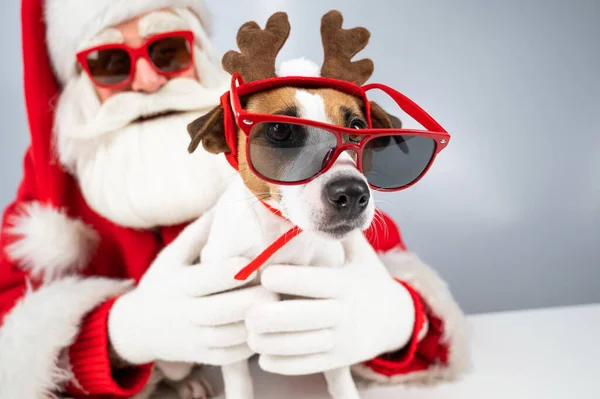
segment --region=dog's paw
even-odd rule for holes
[[[177,393],[180,399],[206,399],[214,397],[214,391],[208,381],[203,377],[192,374],[183,380],[169,383]]]

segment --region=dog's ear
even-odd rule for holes
[[[220,105],[210,112],[190,123],[187,128],[191,138],[191,142],[188,148],[189,153],[193,153],[197,148],[201,141],[204,148],[210,153],[217,154],[231,151],[226,141],[224,129],[224,121],[223,108]]]
[[[373,128],[395,128],[399,129],[402,128],[402,123],[400,119],[396,117],[385,112],[378,104],[374,102],[370,102],[371,113],[371,117]]]

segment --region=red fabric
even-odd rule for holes
[[[29,176],[30,182],[35,188],[37,199],[57,206],[64,202],[65,189],[69,179],[53,156],[51,144],[54,106],[57,100],[59,92],[59,87],[52,71],[51,64],[47,53],[45,35],[45,26],[43,20],[43,0],[22,0],[22,46],[25,98],[31,139],[30,156],[34,173]]]
[[[424,315],[429,323],[428,332],[425,337],[421,341],[417,343],[413,355],[408,355],[404,349],[394,353],[386,354],[365,363],[365,365],[377,373],[390,377],[397,375],[402,375],[420,371],[424,371],[433,365],[437,364],[448,365],[448,346],[440,341],[443,334],[443,322],[427,309],[424,309]],[[411,345],[415,343],[414,336]]]
[[[402,370],[404,369],[413,363],[419,342],[418,340],[419,334],[423,327],[425,320],[425,314],[422,302],[418,293],[411,287],[407,284],[398,280],[398,282],[404,286],[408,290],[415,305],[415,319],[412,336],[408,344],[400,351],[396,354],[388,354],[372,360],[366,363],[368,367],[391,371]],[[393,361],[389,358],[393,356]]]
[[[366,237],[375,250],[379,252],[386,252],[394,249],[403,251],[407,250],[399,230],[395,222],[386,214],[378,210],[377,210],[374,222],[371,225],[364,233]]]
[[[149,378],[152,370],[152,364],[142,366],[134,368],[129,368],[113,371],[111,367],[107,352],[108,343],[107,321],[109,312],[114,302],[114,299],[100,306],[85,318],[75,343],[69,348],[69,358],[72,369],[77,378],[77,383],[72,383],[71,390],[83,395],[87,392],[110,392],[117,396],[130,397],[142,390]],[[86,392],[79,391],[78,386],[84,387]]]

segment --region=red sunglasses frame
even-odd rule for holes
[[[173,77],[185,72],[194,66],[194,53],[193,49],[194,39],[194,35],[192,31],[188,30],[181,30],[162,33],[148,37],[141,46],[134,48],[122,43],[111,43],[97,46],[80,51],[76,55],[78,62],[90,77],[96,86],[103,88],[116,89],[124,87],[130,84],[135,75],[137,60],[140,58],[144,58],[158,74],[167,77]],[[107,85],[97,82],[92,73],[87,61],[87,57],[91,52],[113,49],[125,51],[130,56],[131,66],[129,75],[124,81],[114,84]],[[188,66],[181,70],[174,72],[165,72],[159,69],[154,63],[150,57],[148,50],[149,46],[156,41],[172,37],[183,37],[188,43],[190,50],[190,61]]]
[[[364,147],[373,139],[383,136],[419,136],[433,139],[435,143],[435,149],[428,164],[420,175],[409,184],[396,188],[380,188],[368,183],[372,189],[384,192],[393,192],[403,190],[417,183],[430,169],[437,156],[449,144],[450,136],[446,130],[425,111],[410,99],[399,92],[383,84],[374,83],[363,86],[359,86],[349,82],[329,78],[293,77],[280,77],[245,83],[240,74],[234,72],[231,83],[231,90],[222,97],[222,104],[226,113],[225,129],[227,142],[232,151],[228,156],[231,164],[237,165],[237,132],[226,120],[231,119],[231,115],[226,115],[229,109],[233,110],[233,119],[238,127],[243,131],[246,137],[246,158],[251,171],[257,176],[267,182],[279,185],[299,185],[308,183],[329,170],[336,160],[343,152],[351,150],[355,152],[357,159],[357,168],[363,174],[362,159]],[[250,149],[249,142],[252,129],[255,125],[266,122],[300,124],[326,130],[333,134],[338,139],[335,152],[325,167],[313,177],[295,182],[282,182],[265,177],[254,168],[250,155]],[[329,88],[337,90],[359,97],[364,101],[369,128],[359,130],[295,117],[280,115],[250,113],[243,109],[240,98],[261,91],[284,86],[311,88]],[[383,91],[395,101],[401,109],[428,130],[408,129],[373,129],[372,125],[370,105],[366,92],[377,89]],[[358,144],[344,142],[342,134],[369,136]]]

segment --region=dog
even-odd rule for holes
[[[300,74],[293,74],[291,79],[275,79],[275,58],[289,35],[290,28],[286,13],[277,13],[270,17],[263,31],[255,22],[246,23],[239,30],[237,40],[241,52],[229,51],[223,58],[223,67],[232,74],[232,89],[222,97],[220,105],[188,126],[191,141],[188,151],[193,154],[201,144],[209,153],[225,157],[236,170],[226,190],[213,208],[192,224],[206,225],[207,242],[199,254],[201,261],[216,264],[234,258],[260,259],[253,267],[276,264],[340,267],[353,262],[378,262],[377,255],[363,234],[377,216],[371,186],[394,191],[416,182],[433,160],[434,154],[441,149],[432,138],[415,139],[413,143],[425,143],[427,147],[420,148],[407,144],[401,132],[369,136],[360,133],[361,129],[401,129],[402,122],[356,91],[374,72],[371,60],[349,61],[368,42],[369,34],[365,28],[342,29],[342,15],[334,10],[323,16],[321,28],[325,57],[320,76],[331,80],[299,79]],[[225,394],[228,399],[253,399],[253,388],[247,361],[222,366]],[[378,184],[396,173],[396,166],[373,167],[382,157],[376,153],[389,150],[396,154],[424,156],[421,165],[409,171],[414,174],[404,183],[392,181],[389,186]],[[324,372],[330,394],[335,399],[360,399],[349,366]],[[165,374],[170,374],[179,367],[185,373],[179,364],[172,370],[168,364],[162,364]],[[236,278],[245,278],[255,270],[243,270]],[[306,60],[295,62],[306,72]],[[361,170],[375,170],[375,175],[366,176]],[[293,69],[290,63],[282,66],[284,70]],[[445,135],[439,141],[446,143]]]
[[[320,136],[325,134],[314,127],[285,123],[265,123],[254,126],[249,137],[238,127],[233,144],[227,137],[224,114],[228,103],[191,123],[188,128],[192,141],[189,150],[193,153],[201,143],[205,150],[214,154],[231,153],[236,145],[238,173],[233,177],[228,188],[208,216],[212,221],[207,243],[200,254],[202,261],[218,263],[229,258],[239,257],[256,258],[263,249],[296,226],[304,232],[274,254],[267,263],[342,267],[349,262],[363,262],[376,261],[377,256],[362,233],[371,225],[376,214],[372,193],[366,178],[356,167],[356,158],[345,151],[322,173],[303,184],[285,185],[266,180],[264,174],[283,180],[289,179],[311,159],[311,155],[302,155],[302,146],[319,146]],[[288,116],[353,129],[367,129],[366,104],[359,97],[330,88],[301,88],[285,86],[261,91],[245,97],[243,109],[252,114]],[[263,56],[251,63],[253,72],[260,68],[260,63],[270,64],[287,36],[287,19],[279,13],[271,17],[264,31],[250,23],[243,26],[238,35],[238,43],[244,52],[250,40],[264,51],[270,43],[274,43],[270,58]],[[226,398],[253,398],[253,390],[247,361],[222,367]],[[346,399],[360,398],[348,367],[324,372],[329,391],[333,398]],[[389,128],[398,127],[399,120],[390,116],[375,104],[370,103],[372,127]],[[230,53],[225,55],[223,64],[234,63],[239,70],[240,58],[249,54]],[[343,142],[359,143],[363,137],[357,135],[343,134]],[[351,46],[360,48],[366,44],[363,36]],[[294,159],[281,159],[292,152],[296,152]],[[285,151],[293,146],[296,151]]]

